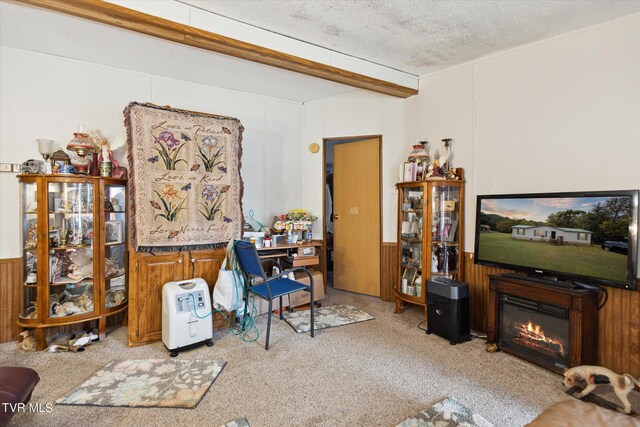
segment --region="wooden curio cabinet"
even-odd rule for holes
[[[37,340],[37,349],[44,349],[47,345],[45,332],[47,328],[97,320],[100,336],[104,337],[107,317],[123,312],[127,307],[128,294],[127,259],[127,191],[126,180],[88,176],[61,175],[19,175],[21,192],[23,278],[21,282],[23,289],[23,302],[17,324],[19,328],[32,330]]]
[[[403,304],[410,303],[426,307],[426,285],[430,277],[439,276],[462,280],[463,229],[464,221],[464,182],[456,180],[428,180],[398,183],[398,236],[397,234],[399,276],[394,293],[396,305],[396,313],[401,313]]]

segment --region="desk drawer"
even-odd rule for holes
[[[291,257],[287,257],[287,262],[293,266],[294,267],[299,267],[317,265],[319,264],[319,256],[307,256],[303,257],[297,257],[295,258]]]

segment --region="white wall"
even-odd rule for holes
[[[302,164],[299,160],[302,149],[301,141],[303,133],[303,104],[233,91],[83,62],[2,46],[0,52],[0,163],[20,163],[30,158],[40,159],[35,138],[48,138],[66,146],[78,124],[84,124],[88,130],[99,128],[111,142],[113,147],[121,147],[126,141],[123,110],[131,101],[146,102],[237,117],[245,127],[241,170],[245,185],[243,205],[246,214],[250,208],[255,211],[255,217],[269,225],[272,221],[273,215],[302,205]],[[0,173],[0,258],[21,257],[19,227],[19,185],[14,173]]]
[[[434,74],[421,77],[420,94],[407,100],[406,138],[411,142],[415,136],[427,135],[432,141],[447,137],[453,138],[454,166],[465,167],[467,174],[465,251],[473,252],[476,194],[633,189],[640,188],[640,31],[640,13],[631,16],[520,48]]]
[[[305,148],[311,143],[316,142],[322,147],[324,138],[372,135],[382,135],[382,202],[383,242],[396,242],[397,193],[395,187],[397,181],[399,165],[408,153],[403,145],[404,137],[404,106],[405,100],[380,94],[364,92],[329,98],[323,100],[306,103],[304,111],[304,140],[303,161],[304,168],[303,195],[304,206],[320,216],[316,226],[318,230],[322,230],[322,192],[324,188],[322,180],[322,149],[316,154],[311,153]]]

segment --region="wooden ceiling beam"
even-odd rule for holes
[[[99,0],[17,0],[23,3],[36,6],[114,26],[175,42],[247,60],[362,89],[404,98],[417,94],[418,90],[313,61],[245,42],[179,23]]]

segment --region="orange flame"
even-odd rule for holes
[[[560,352],[563,356],[565,352],[563,342],[560,340],[546,337],[540,325],[534,324],[529,320],[526,326],[526,330],[531,333],[536,335],[538,340],[558,345],[560,349]]]

